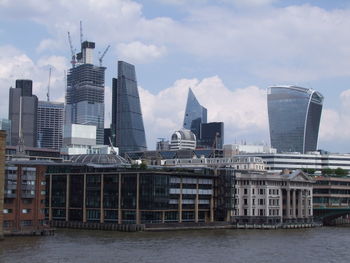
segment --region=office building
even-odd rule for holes
[[[195,134],[197,139],[201,138],[200,137],[200,128],[202,123],[207,123],[207,109],[204,107],[200,105],[193,92],[191,88],[189,88],[188,96],[187,100],[185,113],[183,125],[183,128],[190,130]]]
[[[11,145],[18,145],[19,140],[20,136],[24,141],[24,145],[30,147],[36,147],[37,139],[37,118],[38,98],[32,94],[32,80],[16,80],[16,88],[10,88],[9,97],[9,119],[11,122]]]
[[[161,138],[161,140],[157,142],[156,146],[156,150],[159,151],[166,151],[170,150],[170,145],[169,141],[164,139],[165,138]]]
[[[60,150],[62,146],[63,131],[64,115],[64,104],[55,102],[43,101],[39,101],[38,105],[37,122],[37,136],[38,141],[37,146],[41,148],[51,148],[55,149]]]
[[[208,123],[202,123],[200,126],[200,138],[197,142],[197,147],[200,148],[210,148],[223,149],[224,139],[224,123],[222,122],[212,122]]]
[[[104,145],[110,145],[111,143],[112,138],[111,135],[111,128],[104,128]],[[113,142],[112,143],[113,145]]]
[[[145,133],[142,115],[136,77],[135,67],[132,65],[123,61],[118,61],[118,79],[113,78],[112,103],[112,122],[111,127],[112,139],[114,143],[119,149],[121,155],[123,155],[127,152],[134,151],[143,151],[147,149],[146,142]]]
[[[6,134],[4,130],[0,130],[0,240],[3,239],[3,221],[4,201],[4,187],[5,173],[4,175],[5,167],[5,148]]]
[[[225,144],[223,148],[224,152],[224,157],[228,157],[226,158],[232,157],[235,155],[249,153],[247,154],[254,153],[277,153],[277,150],[267,145],[243,144],[227,144],[226,146]]]
[[[305,153],[309,151],[315,151],[317,148],[317,144],[320,120],[323,102],[323,96],[318,92],[314,90],[293,86],[275,86],[268,89],[267,101],[270,132],[271,146],[277,149],[278,152],[296,152]]]
[[[0,130],[4,130],[6,133],[6,145],[10,145],[11,143],[11,121],[7,119],[0,119]]]
[[[104,96],[105,74],[105,67],[101,67],[93,65],[93,50],[95,47],[95,43],[93,42],[84,41],[81,46],[81,53],[78,54],[78,62],[69,71],[67,77],[66,107],[65,112],[65,124],[68,125],[73,124],[92,125],[96,127],[96,144],[104,145]]]
[[[182,130],[176,131],[171,135],[170,150],[175,150],[190,149],[194,150],[196,147],[196,137],[194,133],[189,130],[185,129],[180,129]]]

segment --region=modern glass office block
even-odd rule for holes
[[[111,130],[112,140],[119,149],[120,154],[122,155],[127,152],[134,151],[143,151],[147,149],[146,142],[145,133],[142,115],[140,101],[137,84],[135,66],[123,61],[118,61],[118,79],[113,78],[112,101],[112,123]]]
[[[317,144],[320,120],[323,102],[323,96],[318,92],[314,90],[293,86],[278,86],[269,88],[267,98],[270,133],[271,146],[277,149],[278,152],[297,152],[304,153],[310,151],[315,151],[317,148]]]
[[[196,98],[191,88],[189,88],[188,96],[187,101],[184,119],[183,128],[190,130],[195,134],[197,138],[200,138],[200,127],[201,123],[207,123],[207,109],[199,104],[198,100]]]

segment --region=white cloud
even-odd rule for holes
[[[122,43],[117,46],[117,50],[118,56],[121,60],[125,60],[130,62],[133,63],[146,63],[157,59],[165,55],[167,49],[163,46],[159,47],[155,45],[147,45],[142,43],[138,41],[135,41],[127,44]]]
[[[140,95],[148,145],[151,149],[155,147],[156,138],[163,137],[169,139],[172,133],[176,130],[181,128],[183,120],[186,101],[190,86],[201,104],[208,109],[208,122],[223,121],[225,124],[225,139],[226,143],[233,143],[235,139],[253,138],[259,141],[267,141],[267,119],[266,96],[266,90],[253,86],[242,89],[231,90],[227,88],[218,76],[202,79],[204,80],[192,79],[182,79],[175,82],[171,87],[164,90],[155,95],[144,89],[140,88]],[[259,135],[251,137],[253,132]]]

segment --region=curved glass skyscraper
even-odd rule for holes
[[[123,61],[118,61],[118,79],[113,78],[112,101],[112,125],[111,127],[112,139],[117,147],[119,147],[119,153],[122,155],[127,152],[134,151],[143,151],[147,150],[144,127],[139,96],[134,65],[132,65]]]
[[[277,86],[269,88],[267,98],[270,133],[271,146],[277,149],[278,152],[297,152],[304,153],[310,151],[315,151],[317,148],[317,144],[320,120],[323,102],[323,96],[318,92],[312,89],[308,89],[294,86]]]
[[[207,123],[207,109],[199,104],[199,103],[191,89],[190,87],[189,89],[187,101],[184,119],[183,127],[186,129],[190,130],[195,134],[197,139],[201,138],[200,137],[200,129],[201,123]]]

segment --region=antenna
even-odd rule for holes
[[[70,33],[68,30],[68,39],[70,47],[71,55],[72,59],[71,61],[72,67],[75,67],[76,62],[75,51],[76,51],[73,47],[71,38]]]
[[[101,68],[102,64],[103,59],[110,47],[110,46],[109,44],[102,54],[99,59],[100,66]]]
[[[52,69],[50,66],[49,73],[48,85],[47,90],[47,101],[50,102],[50,88],[51,74]]]
[[[82,21],[80,21],[80,41],[81,45],[83,41],[83,34]]]

